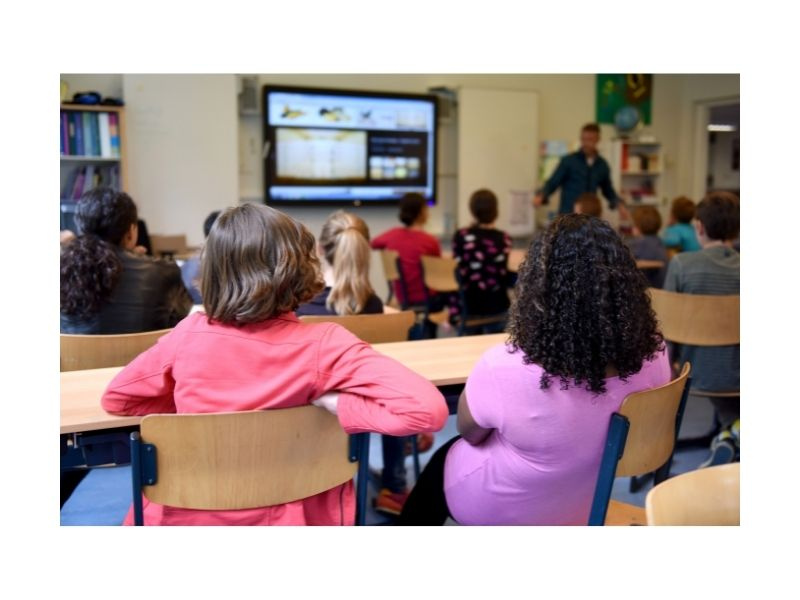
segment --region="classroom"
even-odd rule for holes
[[[734,73],[566,74],[95,74],[61,73],[60,525],[97,525],[484,525],[739,525],[739,210],[740,76]]]

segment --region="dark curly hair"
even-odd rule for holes
[[[566,214],[558,217],[530,247],[519,273],[516,299],[510,311],[509,334],[512,349],[523,351],[525,364],[538,364],[544,371],[539,383],[542,389],[548,389],[553,377],[559,377],[562,390],[572,383],[596,394],[605,393],[606,368],[613,367],[622,380],[640,371],[644,361],[652,359],[665,346],[647,293],[648,281],[637,268],[632,254],[614,230],[601,219],[580,214]]]
[[[86,192],[77,203],[76,220],[78,237],[64,246],[61,253],[60,282],[60,307],[63,314],[81,319],[87,319],[99,312],[112,293],[118,282],[123,267],[115,251],[138,218],[135,204],[128,194],[105,187],[98,187]]]

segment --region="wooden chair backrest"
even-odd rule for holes
[[[124,366],[140,354],[154,345],[158,339],[169,333],[172,329],[163,329],[154,331],[130,334],[102,335],[82,335],[60,334],[60,372],[120,366]]]
[[[616,476],[621,477],[637,476],[654,471],[663,465],[673,452],[676,434],[675,429],[676,419],[681,399],[690,371],[690,363],[685,363],[679,377],[660,387],[631,394],[625,398],[618,413],[627,418],[630,424],[623,455],[617,465]]]
[[[396,281],[400,279],[400,275],[397,268],[398,252],[391,250],[380,250],[379,253],[386,280],[390,282]]]
[[[368,343],[373,344],[404,341],[408,340],[409,330],[415,322],[415,312],[409,311],[341,316],[330,315],[312,316],[301,316],[300,320],[307,323],[333,322],[341,325],[360,339]]]
[[[175,507],[203,510],[235,510],[283,504],[312,496],[351,480],[355,475],[358,464],[348,460],[349,437],[342,428],[337,417],[319,407],[309,405],[295,408],[212,414],[152,415],[144,417],[141,423],[142,442],[155,445],[158,477],[155,485],[143,487],[143,494],[151,501]]]
[[[458,291],[459,287],[456,279],[455,272],[458,262],[455,258],[426,256],[424,254],[421,259],[424,275],[424,282],[427,287],[437,292],[451,292]]]
[[[671,478],[654,487],[646,496],[646,513],[648,525],[740,525],[740,467],[739,462],[700,469],[682,474]]]
[[[700,346],[715,346],[740,344],[740,325],[739,318],[740,300],[738,295],[700,295],[679,293],[650,288],[651,302],[665,339],[672,342]]]
[[[173,235],[161,235],[156,234],[150,235],[152,254],[157,257],[163,254],[170,254],[174,255],[185,254],[187,251],[187,242],[185,234]]]

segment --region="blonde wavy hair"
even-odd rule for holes
[[[351,315],[361,313],[374,291],[369,281],[369,267],[371,251],[369,244],[369,231],[365,221],[354,215],[340,210],[330,215],[323,226],[319,240],[323,255],[333,272],[333,281],[326,303],[327,307],[338,315]]]

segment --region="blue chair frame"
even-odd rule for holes
[[[624,453],[630,422],[626,417],[618,413],[613,413],[610,420],[609,429],[604,449],[588,522],[589,526],[600,526],[604,525],[618,464]],[[676,443],[680,428],[692,377],[687,377],[681,397],[675,421],[675,439]],[[654,481],[655,486],[668,478],[674,453],[674,445],[673,451],[665,463],[655,473]]]
[[[130,433],[132,483],[134,518],[134,526],[144,526],[142,491],[143,485],[155,485],[158,480],[157,464],[156,460],[157,452],[156,446],[142,441],[139,431]],[[369,432],[349,435],[348,457],[350,462],[358,462],[356,490],[356,525],[363,526],[366,521],[366,507],[369,472]]]

